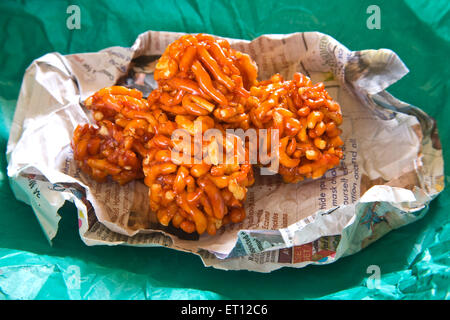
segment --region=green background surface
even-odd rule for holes
[[[330,35],[352,50],[388,48],[396,52],[410,70],[409,74],[387,90],[396,97],[419,107],[437,120],[445,161],[449,163],[450,107],[449,94],[450,4],[449,0],[339,1],[130,1],[1,1],[0,6],[0,232],[0,299],[136,299],[363,299],[448,299],[450,282],[450,230],[449,223],[450,194],[447,187],[431,204],[429,212],[422,220],[392,232],[359,253],[326,266],[311,266],[301,269],[286,268],[267,274],[244,271],[223,271],[204,267],[200,259],[194,255],[163,248],[108,247],[86,247],[78,234],[76,212],[72,204],[66,204],[61,210],[60,228],[52,246],[47,241],[30,207],[16,200],[10,188],[6,172],[6,145],[20,87],[25,70],[33,60],[49,52],[58,52],[65,54],[95,51],[111,46],[131,46],[139,33],[151,30],[210,33],[234,38],[251,39],[263,34],[319,31]],[[81,10],[81,30],[69,30],[66,26],[67,6],[77,4]],[[374,3],[381,9],[381,30],[369,30],[365,23],[370,16],[365,10]],[[367,282],[369,265],[379,265],[381,273],[380,287],[373,289]],[[448,165],[445,169],[446,184],[450,181]],[[73,282],[74,276],[80,275],[80,282]]]

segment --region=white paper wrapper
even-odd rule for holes
[[[260,80],[266,79],[276,72],[288,79],[297,71],[308,74],[314,82],[323,81],[329,94],[341,104],[344,121],[342,125],[345,156],[339,167],[327,172],[324,178],[286,185],[276,176],[257,176],[255,185],[249,189],[246,205],[247,217],[241,224],[227,226],[216,235],[186,238],[172,229],[160,226],[149,208],[147,196],[148,190],[142,182],[136,181],[122,187],[112,182],[100,185],[81,172],[74,162],[70,144],[73,131],[78,124],[92,122],[90,113],[79,103],[99,89],[125,80],[132,70],[136,77],[132,83],[147,93],[154,84],[151,74],[154,63],[168,45],[182,34],[150,31],[139,36],[131,48],[113,47],[98,52],[63,56],[57,53],[50,53],[34,61],[25,73],[7,148],[8,170],[12,189],[18,199],[31,205],[49,241],[56,235],[60,217],[57,212],[66,200],[74,202],[78,210],[80,236],[87,245],[108,245],[163,246],[199,254],[205,265],[228,270],[243,269],[268,273],[283,266],[296,267],[333,262],[342,257],[357,252],[389,231],[420,219],[425,213],[429,203],[444,187],[442,154],[435,121],[419,109],[392,97],[384,90],[409,72],[394,52],[384,49],[352,52],[329,36],[315,32],[262,36],[252,41],[228,39],[234,48],[250,54],[258,64]]]

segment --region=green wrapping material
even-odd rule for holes
[[[450,283],[450,229],[449,220],[450,194],[447,187],[431,204],[429,211],[422,220],[393,231],[360,252],[329,265],[293,269],[287,268],[264,274],[245,271],[223,271],[204,267],[199,258],[191,254],[163,248],[107,247],[86,247],[79,238],[75,207],[67,203],[60,211],[60,227],[52,247],[47,241],[30,207],[14,199],[6,173],[6,145],[23,74],[33,60],[47,53],[56,51],[64,54],[95,51],[112,46],[130,46],[139,34],[148,30],[210,33],[233,38],[252,39],[262,34],[304,31],[320,31],[333,37],[351,50],[389,48],[397,53],[410,70],[409,74],[388,89],[395,97],[419,107],[437,120],[445,161],[449,164],[450,132],[449,68],[450,40],[450,4],[447,0],[359,1],[249,1],[164,1],[142,2],[106,1],[47,1],[44,8],[41,1],[14,2],[5,0],[0,3],[0,40],[3,45],[0,55],[0,218],[0,299],[448,299]],[[69,30],[66,25],[68,5],[78,5],[81,12],[81,29]],[[373,3],[380,7],[381,29],[368,29],[366,23],[370,15],[365,11]],[[376,283],[369,279],[373,265],[380,267],[381,279]],[[448,164],[445,168],[445,182],[449,182]]]

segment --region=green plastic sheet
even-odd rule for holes
[[[139,34],[148,30],[209,33],[232,38],[252,39],[262,34],[307,31],[320,31],[333,37],[351,50],[389,48],[397,53],[410,70],[409,74],[389,88],[390,93],[399,99],[419,107],[436,119],[443,149],[445,163],[449,164],[450,132],[449,67],[450,41],[450,4],[447,0],[347,1],[144,1],[54,1],[1,1],[0,6],[0,38],[2,45],[0,58],[0,299],[448,299],[450,283],[450,228],[449,221],[450,193],[447,188],[431,204],[428,212],[422,220],[391,232],[362,251],[332,264],[295,269],[286,268],[265,274],[243,271],[223,271],[204,267],[199,258],[190,254],[164,248],[109,247],[105,246],[87,247],[79,238],[75,207],[67,203],[60,211],[60,227],[52,246],[48,243],[30,207],[16,200],[9,186],[6,170],[6,146],[23,74],[33,60],[49,52],[65,54],[96,51],[112,46],[130,46]],[[72,15],[66,11],[71,4],[80,7],[80,29],[69,30],[66,20]],[[369,29],[367,8],[375,3],[380,9],[380,29]],[[374,265],[379,268],[381,278],[375,284],[371,279]],[[448,164],[445,168],[445,183],[450,182]]]

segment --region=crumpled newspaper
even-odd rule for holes
[[[74,162],[70,143],[73,131],[78,124],[93,122],[89,112],[82,107],[82,101],[98,89],[118,83],[136,87],[146,93],[156,86],[152,74],[156,60],[170,43],[183,34],[177,33],[149,31],[140,35],[131,48],[111,47],[96,53],[84,53],[63,56],[57,53],[50,53],[34,61],[25,73],[7,147],[8,171],[11,186],[17,199],[31,205],[49,241],[57,234],[59,216],[57,212],[66,200],[74,203],[78,210],[80,236],[87,245],[108,245],[163,246],[194,253],[200,256],[205,265],[227,270],[247,270],[267,272],[283,267],[303,267],[309,264],[326,264],[358,251],[392,230],[424,217],[429,204],[444,188],[442,152],[435,121],[419,109],[394,98],[385,89],[409,71],[394,52],[384,49],[352,52],[331,37],[317,32],[296,33],[287,35],[264,35],[252,41],[228,39],[234,48],[250,54],[259,66],[259,79],[266,79],[276,72],[290,79],[295,71],[305,73],[315,82],[323,81],[329,94],[341,104],[344,121],[342,125],[345,156],[339,167],[328,171],[323,178],[294,184],[284,184],[279,177],[256,175],[256,184],[249,189],[246,204],[247,218],[242,223],[228,226],[213,236],[186,236],[169,227],[159,225],[154,214],[149,209],[147,188],[140,180],[121,186],[114,183],[97,183],[81,172]]]

